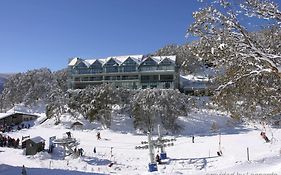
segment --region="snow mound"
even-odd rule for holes
[[[223,133],[232,134],[247,131],[247,129],[246,129],[230,117],[224,114],[214,110],[206,110],[202,109],[204,110],[194,110],[188,115],[190,116],[185,116],[179,117],[178,122],[182,129],[180,132],[181,135],[215,135],[220,132],[220,133],[225,134]]]

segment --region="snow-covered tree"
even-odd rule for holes
[[[106,127],[110,127],[111,123],[112,116],[111,115],[113,109],[111,108],[115,105],[120,103],[120,99],[116,90],[116,88],[109,84],[105,84],[103,85],[94,87],[90,86],[84,89],[71,92],[68,105],[71,110],[76,111],[77,111],[82,114],[88,119],[91,121],[99,121]]]
[[[200,38],[191,50],[194,55],[201,59],[209,61],[216,65],[221,71],[221,76],[217,81],[221,84],[217,89],[215,100],[219,106],[227,110],[236,116],[258,119],[265,118],[277,114],[281,112],[281,93],[280,89],[281,81],[281,50],[280,29],[281,23],[280,12],[277,5],[273,1],[265,0],[239,0],[235,1],[221,0],[208,1],[207,6],[193,13],[194,23],[189,27],[188,32]],[[263,28],[258,27],[263,24]],[[248,23],[252,24],[249,27]],[[251,27],[251,30],[247,29]]]
[[[186,95],[182,94],[177,90],[173,90],[169,89],[170,90],[158,89],[145,89],[137,92],[134,96],[132,100],[132,114],[134,118],[134,124],[135,128],[141,128],[148,131],[152,131],[154,127],[158,124],[163,124],[164,128],[172,131],[176,131],[180,128],[176,123],[176,119],[181,115],[185,115],[188,108],[188,98]]]
[[[65,74],[59,72],[54,74],[49,69],[45,68],[40,68],[42,69],[37,69],[28,71],[24,73],[20,73],[12,75],[5,84],[4,89],[2,93],[2,103],[3,108],[8,109],[15,104],[22,103],[26,105],[31,105],[35,103],[40,100],[42,100],[49,104],[48,109],[48,114],[52,117],[50,109],[55,107],[56,109],[60,106],[57,104],[65,105],[65,98],[63,103],[62,100],[65,96],[65,92],[66,90],[65,86],[66,82]]]
[[[53,72],[54,77],[56,80],[59,88],[64,92],[66,92],[68,89],[67,85],[67,81],[68,73],[66,68],[55,72]]]
[[[2,99],[1,97],[3,104],[3,108],[7,108],[6,109],[12,106],[13,106],[18,103],[21,103],[23,100],[25,93],[24,91],[21,91],[22,89],[18,87],[18,83],[16,83],[21,81],[20,77],[21,78],[22,75],[21,72],[10,77],[4,85],[4,89],[2,92]]]

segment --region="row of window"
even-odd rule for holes
[[[113,66],[112,67],[108,66],[106,67],[97,69],[83,68],[76,67],[75,69],[72,69],[72,73],[75,74],[91,74],[106,73],[123,72],[130,72],[147,71],[164,70],[174,70],[174,66],[144,66],[137,68],[139,67],[133,66],[129,66],[120,68]]]
[[[116,82],[115,84],[116,88],[123,87],[129,88],[132,89],[136,89],[140,88],[143,89],[152,88],[150,89],[157,88],[162,88],[166,89],[173,88],[173,83],[171,82],[156,83],[154,82],[147,83],[143,83],[139,85],[136,84],[136,82]],[[85,88],[85,87],[90,84],[75,84],[75,88],[81,89]],[[94,85],[99,85],[102,83],[97,83],[99,84],[91,84]]]

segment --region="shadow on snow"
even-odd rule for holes
[[[105,175],[100,173],[84,172],[70,170],[56,169],[36,168],[30,168],[26,167],[27,174],[30,175],[47,175],[45,174],[52,175],[91,175]],[[4,164],[1,164],[0,167],[0,174],[3,175],[14,175],[21,174],[22,168],[23,167],[12,166]]]

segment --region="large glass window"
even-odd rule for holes
[[[105,80],[119,80],[120,78],[120,76],[105,76]]]
[[[82,81],[89,81],[89,77],[82,77]]]
[[[85,74],[89,73],[88,67],[82,62],[81,62],[75,66],[74,69],[78,71],[76,72],[79,74]]]
[[[105,68],[106,73],[117,72],[118,72],[118,67],[116,66],[108,67],[110,66],[106,67]]]
[[[157,70],[157,67],[155,66],[141,66],[140,69],[140,71],[152,71]]]
[[[121,70],[124,72],[135,72],[137,69],[137,64],[134,60],[129,57],[129,58],[124,61],[121,66],[122,68]]]
[[[158,82],[158,75],[145,75],[141,76],[141,83],[151,83]]]
[[[160,70],[174,70],[174,66],[166,66],[162,65],[157,68]]]
[[[130,66],[123,66],[123,72],[135,72],[136,70],[136,66],[134,65]]]
[[[174,75],[160,75],[160,81],[163,82],[172,82],[174,77],[172,76]]]
[[[122,76],[122,80],[133,80],[138,79],[138,75],[132,75],[128,76]]]
[[[103,70],[102,65],[97,59],[90,67],[90,73],[94,74],[98,73],[102,73]]]
[[[101,81],[102,80],[102,76],[97,76],[99,77],[90,77],[90,81]]]
[[[89,70],[84,68],[80,69],[78,71],[79,74],[88,74],[89,72]]]
[[[118,68],[119,66],[117,62],[113,59],[110,59],[104,66],[105,72],[107,73],[114,72],[118,72]]]

